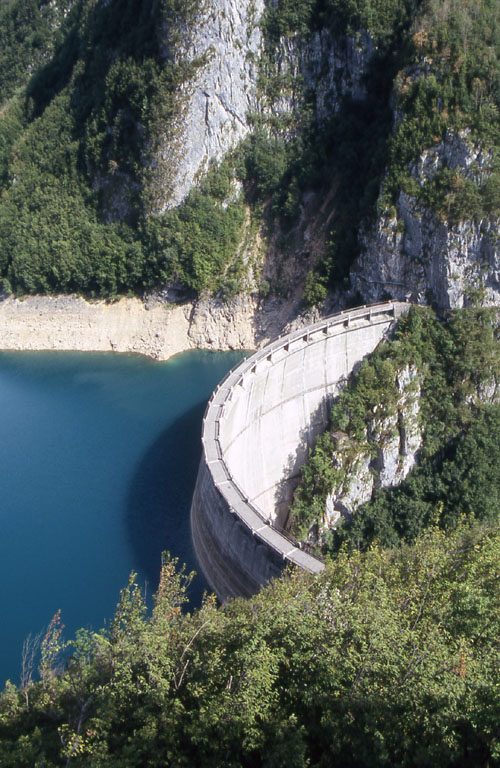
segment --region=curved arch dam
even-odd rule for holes
[[[289,506],[298,481],[300,470],[317,435],[327,427],[330,408],[349,376],[382,339],[390,334],[400,316],[408,312],[409,305],[402,302],[387,303],[360,307],[330,316],[315,324],[276,339],[232,370],[211,396],[204,416],[202,437],[203,451],[191,508],[191,524],[194,547],[200,565],[210,585],[222,601],[238,596],[250,596],[291,562],[315,574],[324,568],[322,562],[301,549],[299,544],[286,531]]]

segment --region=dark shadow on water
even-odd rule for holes
[[[167,550],[182,563],[187,563],[187,571],[196,570],[197,574],[189,590],[190,608],[199,605],[204,591],[209,589],[197,564],[191,538],[189,512],[201,454],[201,425],[206,402],[202,401],[185,413],[163,432],[144,454],[137,466],[128,490],[126,518],[128,538],[134,555],[135,565],[141,580],[146,580],[148,596],[152,594],[157,588],[162,551]]]

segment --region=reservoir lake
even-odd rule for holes
[[[99,629],[109,622],[131,571],[137,572],[139,583],[151,597],[156,588],[162,550],[167,550],[190,570],[198,570],[190,536],[189,509],[201,452],[201,422],[207,400],[220,379],[244,356],[242,352],[220,353],[193,350],[162,363],[132,355],[45,352],[13,353],[0,352],[0,560],[2,629],[0,663],[0,687],[8,679],[19,684],[23,639],[46,628],[52,616],[60,609],[66,639],[71,639],[79,627]],[[207,585],[199,572],[190,589],[191,605],[199,605]]]

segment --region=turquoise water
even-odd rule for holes
[[[121,590],[133,569],[149,595],[155,590],[162,549],[169,551],[192,569],[197,569],[189,529],[189,510],[200,454],[201,419],[209,394],[225,373],[241,359],[242,353],[188,352],[162,364],[138,356],[77,353],[0,353],[0,562],[2,631],[0,662],[0,687],[7,678],[18,683],[23,638],[46,627],[53,614],[60,608],[68,640],[80,626],[99,629],[111,618]],[[199,574],[190,592],[193,603],[199,602],[206,584]]]

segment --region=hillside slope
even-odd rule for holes
[[[498,235],[500,199],[497,164],[500,46],[496,4],[405,0],[350,2],[346,0],[282,0],[277,4],[220,0],[210,6],[200,0],[82,0],[41,3],[31,0],[10,0],[0,8],[0,38],[3,43],[0,82],[0,269],[4,290],[19,293],[79,292],[88,296],[114,296],[174,285],[179,299],[207,292],[230,296],[242,291],[301,298],[305,305],[321,304],[330,292],[329,305],[407,295],[443,306],[461,306],[480,290],[490,303],[498,300]]]

